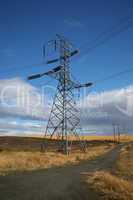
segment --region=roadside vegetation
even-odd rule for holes
[[[88,186],[89,190],[90,188],[94,190],[94,192],[99,193],[101,199],[110,200],[133,200],[133,144],[129,143],[131,144],[128,144],[124,147],[121,150],[120,154],[118,158],[114,164],[113,168],[109,170],[105,170],[97,171],[86,177],[86,182]]]
[[[76,164],[84,160],[90,160],[94,159],[98,156],[102,155],[103,154],[111,148],[109,145],[102,145],[98,146],[95,146],[89,147],[86,153],[81,153],[83,152],[79,151],[73,153],[68,156],[61,154],[63,153],[51,152],[42,152],[36,151],[38,152],[22,151],[1,151],[0,154],[0,175],[4,175],[13,172],[17,172],[33,170],[44,169],[53,167],[57,166],[62,167],[60,166],[67,165]]]

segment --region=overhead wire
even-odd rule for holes
[[[94,49],[102,45],[108,41],[109,40],[115,37],[121,33],[127,30],[131,27],[133,26],[133,15],[131,15],[124,18],[120,19],[118,23],[114,25],[109,29],[105,31],[104,31],[98,35],[95,39],[88,43],[89,44],[90,44],[81,56],[78,57],[80,58],[86,54],[87,54],[93,50]],[[133,67],[131,67],[129,68],[119,72],[114,73],[103,78],[97,80],[93,82],[95,84],[103,82],[108,80],[113,79],[122,75],[133,71]],[[82,48],[83,44],[81,47]],[[87,47],[87,44],[86,45]],[[84,47],[85,49],[85,46]]]
[[[91,46],[87,48],[86,52],[83,53],[86,54],[90,52],[92,50],[98,47],[103,44],[107,41],[124,31],[125,31],[133,25],[133,21],[129,21],[132,19],[133,19],[133,16],[129,16],[129,17],[124,18],[119,21],[120,22],[116,24],[118,25],[114,25],[112,28],[108,30],[103,32],[96,37],[96,39],[95,39],[91,42],[92,44]],[[1,73],[6,73],[7,75],[7,71],[8,69],[11,70],[11,73],[16,72],[23,70],[27,70],[27,68],[30,69],[37,66],[42,66],[46,64],[43,61],[42,63],[38,63],[29,65],[22,66],[18,68],[14,67],[16,68],[7,67],[9,68],[5,67],[7,68],[3,71],[3,69]],[[119,25],[124,25],[122,24],[126,22],[132,22],[128,24],[126,24],[126,26],[119,27]],[[119,29],[121,30],[113,30],[113,28],[121,28]],[[101,41],[99,41],[102,38],[104,39]],[[98,41],[98,42],[99,43],[94,43],[96,42]],[[105,35],[105,38],[102,37],[104,37]],[[8,73],[9,75],[9,70]]]
[[[86,44],[86,43],[89,44],[93,43],[100,39],[102,39],[100,38],[107,34],[112,32],[114,28],[119,28],[117,27],[123,24],[123,23],[127,21],[132,19],[133,17],[133,15],[129,15],[131,16],[127,16],[119,20],[118,23],[114,24],[112,25],[114,26],[112,26],[108,29],[100,33],[99,33],[97,37],[91,41],[88,42],[88,40],[84,45],[83,43],[81,47],[80,45],[81,49],[83,45],[83,48]]]
[[[121,77],[120,76],[128,73],[133,72],[133,67],[129,67],[131,68],[128,68],[124,70],[120,71],[116,73],[114,73],[110,75],[103,78],[97,80],[93,82],[95,84],[100,83],[113,79],[117,77]]]
[[[110,29],[106,31],[105,31],[100,34],[91,42],[93,44],[89,47],[88,47],[86,51],[83,55],[87,54],[88,53],[92,50],[98,47],[103,44],[107,41],[116,36],[122,32],[125,31],[133,25],[133,21],[131,21],[133,18],[133,16],[129,16],[122,19]],[[8,74],[23,70],[23,71],[29,69],[33,69],[31,68],[38,66],[42,66],[46,64],[43,62],[38,64],[27,65],[17,68],[8,68],[12,71],[10,73],[8,70]],[[114,77],[119,76],[124,73],[128,73],[128,72],[132,71],[132,68],[113,74],[108,76],[103,79],[98,80],[93,83],[97,83],[102,81],[105,81]],[[5,72],[7,75],[7,66],[6,68],[3,72],[3,69],[1,73]],[[102,37],[104,39],[100,41],[99,41]],[[126,22],[128,22],[129,23],[125,25]],[[123,25],[124,23],[124,27]]]
[[[95,49],[100,46],[107,42],[109,40],[115,37],[121,33],[127,30],[131,27],[133,26],[133,16],[129,16],[129,17],[124,18],[119,21],[120,22],[113,26],[112,27],[112,28],[99,34],[94,40],[91,41],[93,42],[89,42],[83,45],[82,44],[80,48],[81,50],[81,56],[79,56],[79,58],[85,55],[86,54],[87,54],[94,49]],[[82,54],[82,51],[83,47],[85,50],[84,49]]]
[[[4,71],[2,68],[2,71],[0,73],[1,74],[5,73],[7,76],[7,74],[21,71],[27,70],[28,67],[29,70],[34,68],[35,67],[40,67],[45,65],[46,64],[42,62],[42,63],[31,64],[22,66],[18,68],[14,67],[13,69],[13,67],[5,66],[5,67]],[[8,69],[12,71],[7,71]]]

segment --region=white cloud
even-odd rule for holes
[[[18,78],[13,78],[15,79],[3,80],[0,81],[0,128],[1,126],[0,134],[18,134],[22,133],[27,134],[39,134],[44,132],[45,128],[49,115],[50,110],[49,103],[49,99],[45,100],[42,97],[41,91],[35,87],[25,81]],[[112,123],[119,123],[122,129],[126,127],[130,133],[133,131],[132,118],[133,120],[133,85],[123,88],[94,94],[92,93],[82,99],[79,103],[81,111],[81,124],[84,129],[86,133],[100,134],[101,133],[112,133]]]
[[[48,109],[47,105],[45,105],[44,106],[43,101],[45,97],[43,95],[45,94],[41,94],[39,90],[31,85],[25,81],[18,78],[14,78],[16,79],[2,80],[0,82],[0,117],[21,117],[35,119],[47,119],[49,110]]]
[[[17,118],[15,122],[15,119],[10,119],[12,118],[8,119],[7,117],[7,120],[0,119],[0,135],[13,135],[11,134],[16,135],[17,132],[19,136],[20,135],[25,135],[29,133],[35,135],[43,135],[44,133],[45,128],[45,124],[43,122],[39,121],[34,121],[18,120]]]
[[[49,113],[50,111],[48,98],[46,98],[46,94],[42,93],[42,91],[33,86],[27,82],[18,78],[14,78],[12,79],[0,80],[0,135],[25,135],[27,134],[42,135],[44,132],[46,124],[46,120],[48,119]]]
[[[95,94],[90,94],[81,101],[80,102],[81,116],[81,120],[83,127],[88,127],[86,128],[91,129],[93,125],[93,129],[98,130],[100,131],[98,132],[112,132],[112,123],[116,123],[120,124],[122,130],[123,129],[125,125],[127,127],[129,131],[133,131],[133,127],[132,123],[133,117],[133,87],[132,85],[125,88],[113,90],[111,91],[107,91]]]

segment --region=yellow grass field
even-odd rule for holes
[[[0,154],[0,174],[3,175],[13,172],[34,170],[43,169],[49,168],[57,166],[59,167],[65,165],[76,164],[83,160],[89,160],[94,159],[98,156],[103,154],[112,147],[107,145],[103,145],[101,146],[96,146],[89,148],[89,149],[86,153],[80,152],[82,151],[77,151],[73,153],[68,156],[64,155],[60,153],[53,152],[49,152],[43,153],[38,151],[34,152],[26,151],[18,151],[20,152],[14,151],[1,151]]]
[[[109,141],[114,141],[114,136],[112,135],[88,135],[84,136],[79,136],[79,139],[82,140],[93,141],[91,140],[102,141],[106,140]],[[133,136],[131,135],[126,134],[122,134],[120,137],[120,138],[122,142],[127,141],[133,141]],[[78,139],[73,136],[69,136],[68,139],[71,140],[75,140]],[[45,137],[41,136],[36,136],[38,135],[34,136],[34,138],[39,138],[43,139]],[[55,137],[53,137],[53,139],[58,139]],[[117,137],[116,135],[116,139],[117,141]]]
[[[95,135],[90,135],[88,136],[82,136],[79,138],[89,141],[93,140],[97,140],[104,141],[105,140],[110,141],[114,141],[114,136],[105,136],[99,135],[101,136]],[[120,138],[122,142],[127,141],[128,142],[129,141],[133,141],[133,136],[132,136],[125,134],[126,135],[121,135]],[[116,138],[117,140],[117,137]]]

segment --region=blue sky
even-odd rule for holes
[[[133,66],[133,61],[132,57],[133,49],[133,26],[128,30],[95,49],[88,54],[83,55],[84,50],[89,46],[90,42],[94,40],[100,33],[107,30],[122,19],[133,14],[133,0],[102,0],[66,1],[62,0],[58,1],[34,0],[23,1],[11,0],[0,0],[0,28],[1,32],[0,43],[0,80],[19,78],[20,79],[26,79],[29,74],[48,70],[51,66],[36,66],[31,68],[30,65],[36,63],[41,63],[43,59],[42,54],[42,45],[51,39],[54,39],[56,33],[62,34],[71,40],[77,48],[82,46],[80,55],[73,59],[71,67],[72,67],[72,72],[81,82],[92,81],[105,77],[111,74]],[[91,91],[101,93],[99,92],[114,90],[123,88],[133,84],[132,79],[133,73],[129,73],[115,79],[102,83],[97,84]],[[40,82],[45,84],[48,81],[46,77],[45,79],[30,82],[36,87]],[[22,70],[17,71],[19,68]]]

